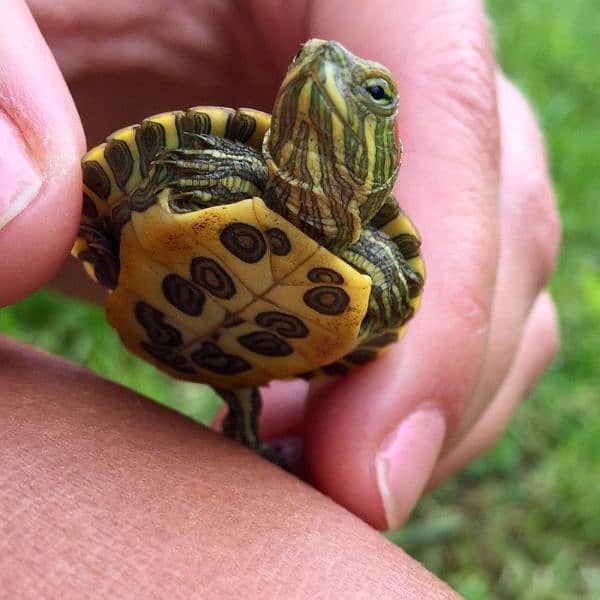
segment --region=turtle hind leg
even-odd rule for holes
[[[223,421],[222,428],[223,434],[228,438],[256,452],[281,467],[287,468],[286,462],[277,450],[266,444],[261,443],[258,432],[258,425],[262,404],[260,393],[257,388],[239,388],[241,389],[230,390],[216,389],[228,406],[228,412]]]

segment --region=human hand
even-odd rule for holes
[[[385,357],[342,379],[314,388],[307,398],[305,384],[275,384],[267,390],[263,434],[268,438],[300,433],[312,483],[375,527],[394,528],[404,520],[427,485],[433,485],[490,445],[499,435],[524,392],[536,380],[554,353],[557,334],[552,304],[543,289],[552,267],[558,243],[558,228],[539,130],[526,104],[512,86],[497,74],[481,2],[359,3],[351,11],[347,3],[295,4],[282,11],[257,1],[226,5],[216,2],[179,3],[149,2],[105,2],[99,7],[72,0],[59,12],[50,0],[31,0],[30,4],[69,81],[92,145],[116,128],[156,112],[199,104],[249,105],[267,110],[286,66],[301,42],[310,37],[336,38],[358,55],[383,61],[396,75],[401,100],[399,122],[406,155],[395,193],[422,233],[428,276],[422,307],[403,342],[392,348]],[[76,120],[70,107],[63,119],[61,131],[74,132]],[[60,200],[73,208],[80,201],[68,191]],[[63,145],[79,149],[78,134],[72,133]]]

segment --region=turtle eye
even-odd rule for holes
[[[378,105],[384,107],[393,104],[395,99],[390,85],[388,81],[382,78],[370,78],[363,83],[363,88],[374,102]]]
[[[373,99],[377,100],[381,100],[385,98],[385,91],[383,87],[379,85],[374,85],[367,88]]]

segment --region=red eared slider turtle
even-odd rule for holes
[[[130,350],[175,377],[214,385],[230,408],[223,427],[226,435],[253,449],[262,449],[256,433],[261,401],[257,387],[275,378],[339,375],[374,358],[385,346],[396,341],[418,306],[424,278],[418,234],[391,194],[402,152],[395,125],[398,98],[394,81],[386,67],[354,56],[337,42],[311,40],[305,44],[290,66],[276,98],[272,116],[256,110],[200,107],[160,114],[113,133],[106,142],[87,153],[82,162],[84,191],[82,224],[73,251],[94,278],[111,290],[107,303],[107,318]]]

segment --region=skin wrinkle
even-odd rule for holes
[[[156,22],[162,16],[167,16],[164,10],[164,2],[160,0],[131,0],[125,3],[114,2],[100,3],[96,4],[91,11],[88,5],[78,0],[63,0],[58,4],[44,0],[28,0],[28,5],[38,21],[44,24],[44,30],[49,35],[48,40],[54,45],[60,43],[60,39],[65,35],[88,27],[92,30],[102,30],[109,34],[134,28],[138,26]]]
[[[29,4],[39,23],[43,26],[42,31],[67,77],[76,77],[86,70],[106,64],[110,65],[114,64],[110,51],[120,52],[119,57],[126,62],[132,62],[127,53],[127,46],[121,43],[121,39],[129,34],[137,36],[140,41],[152,39],[150,29],[160,18],[160,5],[150,0],[137,10],[133,2],[97,4],[92,12],[77,0],[61,2],[58,8],[44,0],[29,0]],[[141,56],[147,60],[144,64],[152,63],[152,44],[147,43],[147,51]],[[109,52],[102,52],[102,45],[106,45]],[[156,59],[161,55],[156,52]]]
[[[48,154],[47,147],[51,141],[54,146],[61,147],[53,140],[40,138],[39,123],[44,121],[33,95],[24,87],[23,81],[15,80],[14,74],[0,65],[0,108],[11,120],[13,125],[19,132],[26,147],[29,158],[35,162],[36,169],[45,168],[44,158]],[[46,175],[43,171],[42,178]],[[2,50],[0,45],[0,55]]]
[[[43,33],[52,45],[56,56],[66,76],[70,78],[79,77],[92,70],[112,70],[117,63],[120,70],[131,69],[149,70],[181,76],[195,70],[205,57],[197,56],[191,61],[189,51],[197,40],[199,20],[193,17],[193,11],[189,8],[185,11],[182,2],[171,5],[165,10],[164,2],[137,2],[141,5],[136,8],[131,2],[120,4],[108,3],[106,12],[91,11],[77,0],[58,15],[54,9],[46,10],[50,6],[46,1],[30,2],[38,18],[44,25]],[[208,10],[203,16],[203,22],[212,11]]]
[[[122,73],[129,70],[139,72],[148,71],[174,81],[180,79],[199,90],[190,104],[200,104],[205,93],[208,103],[215,102],[234,106],[251,103],[246,99],[250,95],[260,99],[252,102],[254,106],[269,110],[276,87],[276,73],[285,73],[285,66],[268,64],[273,54],[257,36],[246,36],[246,26],[243,31],[233,25],[221,3],[199,6],[195,3],[169,5],[168,12],[158,2],[153,12],[142,20],[131,19],[117,26],[108,19],[100,28],[91,20],[93,27],[86,31],[85,18],[89,18],[89,10],[80,11],[84,24],[77,19],[56,25],[56,30],[46,27],[44,32],[53,43],[55,54],[67,77],[81,79],[90,71],[116,71]],[[215,87],[223,86],[222,75],[236,70],[246,56],[261,56],[262,69],[256,69],[249,63],[247,69],[242,69],[236,95],[215,92]],[[230,40],[227,53],[215,50],[222,44],[223,36]],[[190,77],[191,74],[199,73],[200,64],[202,77]],[[222,30],[222,36],[214,33]],[[147,12],[145,7],[141,14]]]
[[[495,87],[489,83],[495,79],[494,60],[490,50],[490,41],[487,35],[483,37],[482,32],[487,31],[487,25],[478,27],[471,22],[468,28],[460,27],[462,33],[447,40],[451,45],[429,48],[431,69],[427,69],[427,63],[418,75],[428,83],[422,85],[425,90],[433,80],[445,90],[442,94],[435,93],[431,94],[430,100],[438,102],[440,98],[444,98],[443,109],[454,116],[458,124],[464,123],[466,133],[477,132],[477,140],[494,170],[498,172],[499,158],[498,114]],[[487,173],[494,171],[488,168]]]
[[[70,131],[65,132],[55,131],[50,135],[41,130],[41,125],[47,121],[46,107],[39,104],[35,95],[36,91],[30,89],[30,84],[24,79],[30,75],[26,72],[20,72],[12,66],[9,60],[5,60],[6,66],[0,65],[0,109],[9,115],[14,125],[20,132],[27,147],[29,156],[37,162],[39,167],[47,167],[49,162],[46,156],[56,153],[60,153],[69,147],[69,141],[74,132]],[[57,165],[73,159],[65,154],[60,154],[52,160],[50,164]],[[9,47],[3,49],[3,41],[0,41],[0,54],[6,52],[10,55],[15,52]],[[30,58],[26,57],[21,61],[24,67],[29,66]],[[59,88],[54,79],[52,88]],[[54,94],[58,92],[53,89]]]

